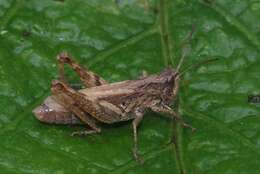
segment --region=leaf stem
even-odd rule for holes
[[[158,17],[159,22],[158,22],[159,24],[161,39],[162,46],[164,59],[165,65],[165,66],[169,66],[170,63],[173,64],[172,57],[171,47],[170,34],[169,36],[168,17],[167,7],[168,1],[166,0],[160,0],[159,7],[159,19]]]

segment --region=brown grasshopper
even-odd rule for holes
[[[164,69],[162,72],[156,75],[146,75],[136,80],[128,80],[110,84],[96,74],[82,67],[77,63],[66,53],[63,53],[58,56],[58,62],[60,74],[59,80],[54,80],[51,87],[52,95],[46,98],[42,104],[33,110],[34,113],[37,119],[43,122],[59,124],[78,124],[82,123],[88,125],[91,129],[89,130],[73,132],[72,135],[86,135],[101,132],[101,129],[95,123],[100,122],[110,124],[129,120],[133,120],[132,122],[134,137],[134,142],[133,153],[136,160],[139,160],[137,145],[137,128],[143,118],[144,114],[147,109],[157,112],[165,114],[179,121],[183,126],[192,128],[192,130],[196,130],[194,128],[184,122],[181,117],[170,108],[170,104],[173,103],[176,98],[179,88],[179,82],[181,73],[177,72],[182,61],[181,60],[176,70],[169,68]],[[86,88],[78,90],[74,89],[67,84],[64,77],[64,64],[68,64],[80,77]]]

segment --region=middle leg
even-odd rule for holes
[[[133,121],[132,123],[134,136],[134,142],[133,153],[135,160],[142,164],[143,162],[143,161],[140,157],[138,153],[138,145],[137,130],[138,126],[141,122],[143,118],[143,113],[139,111],[136,111],[135,113],[136,117]]]

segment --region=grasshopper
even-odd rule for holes
[[[170,118],[174,118],[178,121],[185,127],[189,127],[194,131],[195,129],[191,126],[185,123],[179,115],[170,108],[171,103],[175,101],[179,88],[179,84],[181,73],[179,73],[179,69],[182,62],[181,60],[176,70],[169,68],[164,69],[161,73],[154,75],[144,75],[136,80],[129,80],[113,83],[109,83],[99,76],[87,69],[82,67],[70,56],[66,53],[62,53],[58,55],[59,80],[53,80],[51,86],[52,95],[46,98],[42,104],[33,110],[34,113],[37,119],[43,122],[59,124],[85,124],[92,129],[81,131],[73,132],[72,135],[87,135],[95,133],[100,133],[101,129],[97,125],[98,122],[110,124],[125,121],[132,120],[133,134],[134,141],[133,152],[134,158],[140,162],[137,145],[138,144],[137,133],[137,128],[142,120],[146,110],[151,110],[155,112],[162,113]],[[66,81],[64,74],[64,66],[65,64],[69,65],[78,75],[86,88],[77,90],[71,87]]]

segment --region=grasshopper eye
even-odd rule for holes
[[[123,102],[120,104],[122,108],[126,108],[126,104],[127,103]]]

